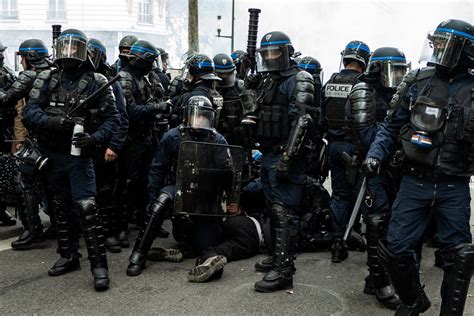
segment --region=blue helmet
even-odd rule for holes
[[[354,61],[358,62],[361,66],[361,68],[366,69],[371,54],[368,45],[361,41],[355,40],[348,43],[345,48],[343,52],[341,52],[344,65],[345,66],[350,63]]]

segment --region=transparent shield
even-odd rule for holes
[[[79,60],[84,62],[87,58],[87,44],[86,39],[78,36],[66,36],[61,37],[57,42],[56,47],[56,58],[57,60],[65,58]]]
[[[239,206],[239,198],[240,192],[242,171],[244,159],[244,151],[242,147],[199,142],[183,141],[180,146],[177,168],[176,195],[175,202],[175,211],[180,214],[215,216],[229,216],[234,215]]]
[[[381,84],[388,88],[395,88],[402,82],[403,78],[407,72],[409,67],[405,62],[401,62],[392,60],[382,62],[381,77]]]
[[[288,69],[289,65],[289,54],[288,47],[282,46],[271,45],[259,49],[257,56],[257,72],[268,72],[275,71],[284,70]]]
[[[466,39],[460,36],[451,33],[441,32],[435,32],[437,33],[428,34],[419,60],[420,64],[424,62],[442,66],[449,68],[456,66],[462,52],[462,49]]]

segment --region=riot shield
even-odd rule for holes
[[[184,141],[180,146],[178,158],[177,171],[175,205],[175,210],[178,214],[193,215],[218,216],[227,216],[236,215],[235,211],[238,207],[241,183],[241,179],[244,157],[244,152],[243,147],[200,142]]]

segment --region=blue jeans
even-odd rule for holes
[[[440,178],[426,177],[416,177],[406,175],[402,179],[399,191],[393,204],[387,239],[388,250],[395,256],[409,256],[414,254],[418,244],[424,233],[429,222],[431,210],[436,218],[438,235],[440,242],[440,249],[446,249],[464,243],[472,243],[470,228],[470,202],[469,177],[463,177],[445,176]]]

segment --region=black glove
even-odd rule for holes
[[[368,178],[371,178],[375,176],[379,173],[380,165],[380,161],[376,158],[371,157],[367,157],[364,161],[361,166],[362,173]]]
[[[170,101],[165,101],[167,102],[153,103],[152,102],[151,106],[156,114],[169,114],[171,110],[173,105]]]
[[[72,133],[75,123],[70,119],[60,116],[57,116],[53,117],[48,117],[47,122],[47,128],[52,130],[64,132]]]
[[[77,147],[82,148],[89,146],[94,144],[94,141],[90,134],[86,133],[76,133],[75,135],[74,133],[72,140],[72,144]]]
[[[248,74],[244,81],[244,86],[249,89],[255,89],[260,81],[262,76],[258,73],[254,73],[256,74]]]
[[[285,181],[289,179],[289,175],[290,163],[288,156],[284,155],[283,155],[278,162],[276,166],[277,178],[278,181]]]

